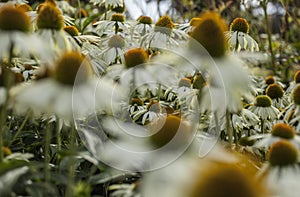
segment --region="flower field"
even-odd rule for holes
[[[111,0],[59,1],[54,0],[38,1],[14,0],[0,1],[0,197],[26,197],[62,196],[71,197],[246,197],[299,197],[300,168],[299,164],[300,148],[300,8],[299,2],[291,0],[281,1],[260,0],[246,1],[179,1],[159,0],[155,1]]]

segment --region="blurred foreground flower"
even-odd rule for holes
[[[89,60],[78,52],[68,52],[63,54],[56,64],[53,73],[50,78],[43,79],[16,87],[12,92],[14,108],[17,112],[22,113],[26,112],[31,109],[36,114],[55,115],[67,122],[73,121],[73,118],[83,118],[91,114],[105,111],[111,114],[111,102],[118,101],[118,93],[122,93],[119,90],[113,98],[112,92],[115,88],[113,84],[103,79],[98,79],[93,75],[91,66]]]
[[[267,154],[268,159],[269,161],[267,165],[261,170],[260,177],[265,178],[267,186],[270,188],[274,195],[285,197],[292,197],[296,196],[300,192],[298,184],[300,180],[300,170],[298,164],[299,158],[299,151],[292,143],[288,141],[283,139],[272,144]]]
[[[38,36],[31,34],[31,24],[29,16],[21,9],[16,8],[8,3],[0,7],[0,41],[1,45],[0,50],[0,60],[11,61],[13,57],[20,57],[31,58],[32,56],[47,59],[49,56],[49,52],[48,48]]]
[[[142,195],[146,197],[162,196],[169,197],[180,197],[184,196],[189,197],[226,197],[231,196],[238,197],[242,196],[253,197],[264,197],[268,196],[262,182],[254,179],[255,170],[251,164],[236,155],[226,152],[217,144],[205,158],[195,158],[188,154],[184,155],[170,165],[156,171],[146,174],[142,183]]]

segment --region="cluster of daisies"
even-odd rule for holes
[[[92,0],[86,5],[71,5],[66,1],[48,0],[31,6],[24,1],[10,1],[0,4],[0,106],[0,162],[5,160],[2,132],[9,123],[7,116],[23,116],[41,120],[47,125],[54,122],[58,125],[56,129],[57,149],[62,149],[61,128],[67,126],[70,130],[69,147],[71,156],[70,160],[74,162],[76,147],[83,143],[96,159],[122,170],[143,172],[152,170],[135,183],[109,186],[112,196],[167,196],[210,197],[235,196],[258,197],[290,197],[299,195],[300,170],[298,165],[300,142],[299,134],[300,126],[300,71],[295,73],[294,80],[288,84],[284,84],[275,76],[260,77],[252,75],[249,71],[245,59],[258,57],[259,48],[257,43],[249,34],[249,24],[245,18],[235,18],[229,25],[217,12],[207,11],[185,24],[179,24],[173,21],[170,16],[162,16],[156,23],[148,16],[141,16],[135,20],[126,20],[124,0]],[[75,165],[71,164],[68,173],[68,183],[66,187],[66,196],[72,196],[77,171]],[[49,174],[51,169],[45,164],[45,181],[50,181]],[[49,150],[51,140],[45,139],[45,150]],[[46,152],[44,161],[49,162]],[[77,131],[81,138],[75,139]]]

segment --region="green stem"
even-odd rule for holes
[[[56,117],[56,121],[57,119],[56,124],[56,133],[57,145],[57,149],[58,155],[61,150],[62,143],[61,142],[61,135],[60,131],[61,131],[60,125],[60,121],[58,117]]]
[[[267,3],[263,3],[263,7],[262,5],[264,12],[265,19],[266,25],[266,29],[268,37],[269,48],[271,55],[271,62],[273,71],[277,70],[275,68],[275,58],[273,49],[272,45],[271,34],[269,20],[267,12]]]
[[[158,89],[157,96],[157,100],[160,101],[161,91],[161,84],[159,84]]]
[[[10,142],[9,147],[13,141],[14,142],[23,130],[23,129],[31,114],[31,110],[29,110],[24,118],[24,119],[17,131],[13,138]]]
[[[74,122],[71,127],[70,138],[69,150],[70,152],[70,158],[69,162],[70,162],[68,174],[68,180],[66,192],[66,197],[73,197],[74,195],[73,191],[74,189],[74,185],[75,179],[74,181],[75,171],[75,156],[74,158],[75,152],[75,148],[76,132]]]
[[[228,138],[229,143],[232,148],[233,140],[233,131],[231,127],[230,118],[230,114],[227,110],[226,115],[226,127]]]
[[[79,29],[81,33],[83,33],[82,30],[82,20],[81,9],[81,5],[80,0],[76,1],[78,2],[79,14]]]
[[[239,43],[238,38],[239,32],[237,30],[236,42],[235,49],[235,53],[238,49]]]
[[[261,117],[261,133],[264,134],[264,121]]]
[[[115,34],[117,34],[119,29],[119,26],[117,22],[115,22]]]
[[[11,74],[13,73],[7,72],[7,75],[5,79],[4,84],[6,94],[6,98],[4,103],[0,108],[0,163],[3,162],[4,155],[3,150],[3,131],[6,124],[7,116],[7,110],[9,94],[9,91],[12,85],[13,81],[13,77],[15,77]],[[14,45],[13,41],[11,41],[9,52],[9,54],[8,65],[11,66],[12,64],[13,53]],[[3,68],[1,68],[2,70],[3,73]]]
[[[45,134],[45,145],[44,152],[45,156],[44,163],[45,182],[47,185],[50,181],[50,170],[49,166],[50,160],[50,148],[52,133],[52,123],[50,122],[48,122],[47,128]]]

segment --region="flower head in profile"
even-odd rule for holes
[[[124,1],[122,5],[113,6],[111,9],[111,11],[118,13],[124,13],[126,11],[126,7]]]
[[[83,83],[87,82],[87,81],[92,74],[92,70],[91,65],[88,60],[86,61],[84,56],[79,53],[75,52],[66,52],[57,62],[54,71],[54,76],[53,76],[56,81],[64,85],[68,85],[73,86],[76,79],[76,83]],[[79,72],[79,71],[80,68],[80,76],[76,74]]]
[[[155,24],[153,29],[149,29],[149,32],[144,35],[140,40],[140,45],[144,47],[145,48],[150,48],[148,47],[155,48],[162,48],[168,46],[174,46],[178,45],[178,42],[187,40],[187,34],[183,31],[175,28],[175,25],[171,17],[167,15],[163,15],[165,16],[161,16]],[[148,21],[143,21],[149,23],[151,18],[144,18],[144,17],[141,19],[145,19]],[[143,26],[147,27],[145,23],[145,25]],[[150,26],[150,24],[147,24],[148,25]]]
[[[218,165],[214,164],[206,171],[201,173],[198,177],[200,177],[198,181],[197,180],[194,186],[189,197],[226,197],[230,196],[234,197],[238,197],[242,196],[247,197],[262,197],[266,195],[265,191],[262,184],[258,181],[247,171],[230,164],[220,164]]]
[[[145,16],[144,15],[140,16],[137,20],[137,22],[133,28],[133,33],[137,40],[140,39],[140,36],[143,36],[151,30],[153,26],[153,21],[151,17],[149,16]]]
[[[270,97],[266,95],[258,95],[255,99],[254,105],[249,107],[249,110],[253,112],[255,114],[261,119],[268,120],[274,120],[278,115],[279,114],[279,110],[273,106],[272,105],[272,101]]]
[[[48,55],[47,51],[48,47],[42,41],[38,36],[30,34],[31,28],[31,24],[30,17],[26,14],[24,10],[15,7],[8,3],[3,5],[0,9],[0,41],[1,45],[0,50],[0,60],[6,59],[12,57],[21,57],[32,58],[32,56],[39,57],[39,58],[43,57],[44,58]]]
[[[40,29],[46,29],[61,30],[64,26],[64,20],[61,11],[55,6],[52,4],[48,3],[44,5],[39,12],[37,18],[37,27]]]
[[[262,169],[261,174],[264,175],[266,182],[266,186],[271,189],[274,194],[280,196],[293,196],[299,192],[298,185],[299,178],[300,172],[299,166],[297,164],[299,160],[299,151],[295,145],[286,139],[282,139],[272,144],[269,149],[267,153],[268,164]]]
[[[276,123],[272,128],[270,133],[262,135],[259,137],[264,138],[254,144],[257,147],[263,147],[267,149],[274,143],[283,139],[287,140],[297,147],[300,147],[300,140],[299,136],[296,135],[296,132],[293,127],[287,124],[283,123]]]
[[[74,46],[75,50],[77,50],[75,46],[77,46],[73,40],[74,44],[74,45],[71,44],[72,39],[68,39],[69,34],[65,32],[63,28],[64,28],[65,24],[64,22],[64,18],[59,8],[54,5],[53,3],[47,2],[41,6],[41,7],[38,12],[38,14],[36,20],[37,32],[36,32],[44,41],[48,43],[48,46],[50,46],[51,50],[52,61],[65,51],[68,51],[72,49],[72,46]]]
[[[0,29],[4,31],[14,31],[29,32],[30,30],[31,24],[29,16],[26,14],[24,10],[20,9],[18,9],[10,5],[4,5],[0,10]]]
[[[285,94],[283,93],[285,93],[281,85],[274,83],[275,84],[270,84],[266,89],[266,95],[267,95],[272,99],[273,103],[274,106],[279,109],[282,109],[289,105],[289,100]]]
[[[162,16],[155,24],[154,31],[163,33],[169,35],[171,34],[172,30],[175,26],[171,18],[169,17],[171,16]]]
[[[116,98],[111,98],[112,94],[111,93],[114,88],[113,84],[104,79],[98,79],[94,76],[89,59],[79,52],[73,51],[63,53],[61,57],[56,62],[54,68],[51,73],[50,77],[39,80],[31,83],[26,86],[20,86],[11,91],[14,102],[14,107],[18,113],[24,113],[29,109],[33,110],[35,115],[39,115],[44,114],[48,116],[54,115],[62,119],[66,122],[72,122],[74,117],[80,118],[84,118],[94,111],[103,111],[110,110],[110,102]],[[33,96],[35,95],[41,95],[39,96]]]
[[[298,70],[294,75],[294,82],[296,83],[300,83],[300,70]]]
[[[100,57],[104,60],[105,64],[106,63],[109,65],[119,63],[123,63],[124,61],[124,55],[126,48],[126,42],[124,38],[120,35],[116,34],[114,35],[113,35],[104,39],[103,40]]]
[[[146,51],[144,49],[140,48],[132,48],[134,49],[130,49],[124,54],[125,60],[125,64],[127,69],[132,68],[134,67],[145,63],[148,62],[148,55]]]
[[[200,16],[201,20],[199,23],[193,30],[190,34],[190,36],[201,44],[208,52],[212,57],[221,57],[225,55],[226,48],[224,32],[227,28],[225,23],[221,16],[214,12],[206,12]]]
[[[129,29],[130,25],[126,20],[125,16],[123,14],[119,13],[115,13],[110,16],[109,20],[101,20],[93,24],[96,25],[97,25],[96,30],[99,35],[103,35],[122,34],[126,34],[127,30]]]
[[[124,1],[122,0],[91,0],[89,1],[95,5],[99,5],[100,7],[103,3],[106,8],[111,7],[123,6],[124,5]]]
[[[286,140],[281,140],[273,144],[272,145],[268,153],[268,159],[271,166],[276,167],[284,167],[292,165],[296,165],[296,164],[298,161],[298,150],[293,144]]]
[[[28,4],[20,4],[15,6],[17,7],[15,8],[23,10],[25,12],[33,11],[32,7]]]
[[[248,21],[244,18],[237,17],[239,18],[235,18],[230,25],[229,29],[230,30],[225,33],[226,37],[226,39],[229,45],[231,50],[234,51],[246,50],[253,51],[257,51],[259,50],[257,42],[248,34],[249,32],[249,26]]]
[[[66,31],[70,36],[79,36],[79,32],[77,28],[74,26],[66,26],[63,28],[65,32]]]
[[[174,140],[175,145],[180,148],[180,143],[185,143],[189,134],[189,129],[187,125],[186,125],[180,117],[172,115],[170,115],[165,118],[164,117],[161,124],[160,119],[159,119],[150,126],[150,132],[153,132],[153,135],[151,135],[150,140],[151,144],[156,148],[160,148],[168,144],[169,143],[173,143],[170,141]],[[179,139],[177,136],[177,141],[175,142],[176,138],[175,137],[176,135],[180,135]]]

